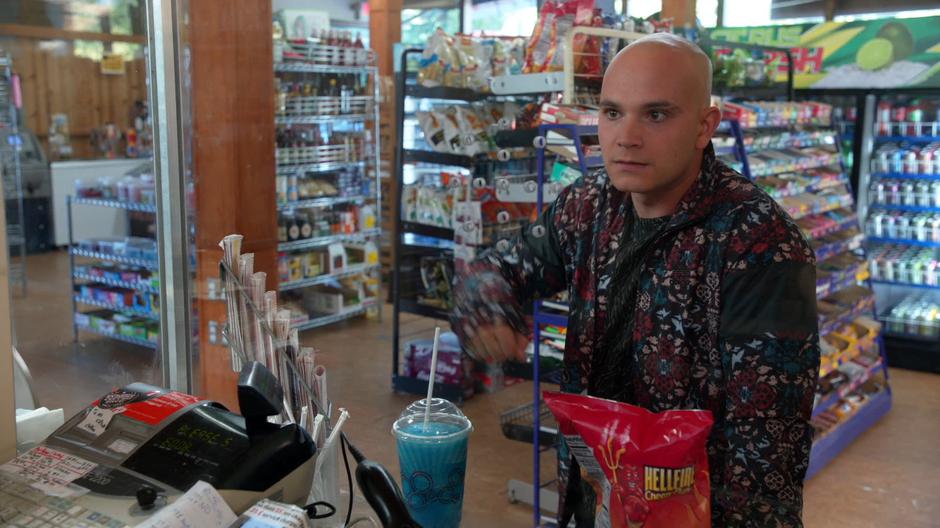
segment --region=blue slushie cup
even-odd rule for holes
[[[393,432],[396,438],[401,471],[402,489],[412,517],[424,528],[451,528],[460,526],[463,498],[469,433],[473,430],[471,422],[451,403],[437,398],[432,398],[432,411],[428,425],[424,425],[424,399],[412,404],[393,425]]]

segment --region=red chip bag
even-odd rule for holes
[[[616,528],[701,528],[710,526],[710,489],[708,463],[705,445],[713,423],[711,411],[679,410],[654,413],[632,405],[581,395],[545,392],[544,400],[558,421],[560,430],[569,448],[581,467],[582,479],[594,488],[598,502],[595,506],[595,525]]]

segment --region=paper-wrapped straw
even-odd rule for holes
[[[277,303],[277,291],[267,291],[264,295],[264,312],[268,328],[272,331],[267,333],[266,338],[266,350],[268,355],[266,359],[266,365],[271,372],[277,375],[279,366],[277,359],[277,353],[275,345],[273,332],[274,328],[274,321],[278,310]]]
[[[317,387],[318,397],[323,407],[322,411],[328,419],[331,417],[331,405],[328,397],[327,388],[327,376],[325,366],[320,365],[315,368],[314,375],[315,387]]]
[[[297,360],[300,352],[299,339],[299,334],[297,328],[290,328],[288,336],[288,345],[286,349],[285,361],[290,363],[292,367],[288,369],[287,375],[292,388],[293,399],[293,403],[295,410],[295,414],[300,414],[296,411],[309,400],[309,395],[304,394],[301,382],[298,376],[299,372]]]
[[[246,296],[249,295],[248,289],[251,283],[251,279],[254,272],[254,253],[239,254],[238,265],[238,278],[242,288],[238,293],[238,304],[241,317],[240,322],[242,328],[241,333],[244,349],[244,357],[249,360],[255,357],[254,327],[255,319],[255,314],[249,309]]]
[[[238,295],[234,280],[237,276],[240,251],[243,237],[239,235],[227,235],[219,244],[223,251],[223,261],[232,273],[226,273],[225,280],[225,292],[229,334],[229,344],[231,352],[231,366],[234,372],[240,372],[242,367],[243,342],[241,337],[240,318],[237,299]]]
[[[267,337],[262,329],[262,323],[265,316],[265,305],[264,300],[266,277],[266,273],[262,272],[257,272],[252,275],[249,291],[249,296],[253,304],[257,310],[254,328],[255,360],[265,365],[268,357],[268,351],[267,347],[268,341]]]
[[[311,437],[318,448],[318,449],[324,445],[321,439],[322,426],[324,421],[324,414],[317,414],[313,421],[313,425],[311,433]]]
[[[293,393],[288,370],[286,363],[288,359],[286,352],[288,342],[290,327],[290,310],[278,310],[274,323],[275,343],[277,349],[277,353],[278,377],[284,391],[284,406],[289,421],[296,423],[291,406],[293,399]]]

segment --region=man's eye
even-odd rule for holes
[[[659,111],[651,111],[649,114],[649,118],[652,122],[656,122],[656,123],[664,121],[667,116],[665,112]]]
[[[620,117],[620,115],[619,111],[611,109],[607,109],[605,110],[604,111],[605,117],[610,120],[614,120]]]

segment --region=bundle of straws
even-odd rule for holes
[[[220,243],[223,253],[220,271],[224,286],[228,321],[223,331],[231,350],[231,363],[233,371],[240,372],[246,362],[257,361],[264,365],[277,377],[284,391],[284,413],[273,420],[280,423],[296,423],[305,428],[319,446],[323,435],[331,435],[335,427],[330,427],[331,409],[327,392],[325,367],[316,364],[316,352],[314,348],[300,348],[298,330],[290,328],[290,310],[278,310],[277,291],[265,291],[266,273],[253,271],[254,254],[241,254],[242,235],[228,235]]]

